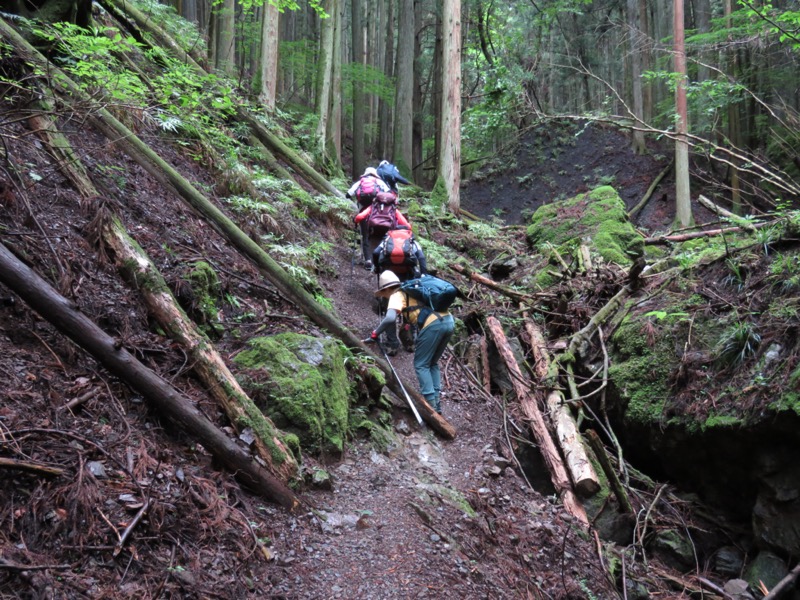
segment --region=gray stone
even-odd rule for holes
[[[657,533],[652,543],[653,551],[670,566],[680,570],[693,567],[695,563],[694,549],[689,539],[676,530],[664,530]]]
[[[97,461],[91,461],[86,464],[88,470],[93,475],[98,478],[105,478],[107,475],[104,466],[101,462]]]
[[[713,558],[714,570],[721,575],[730,576],[739,576],[744,565],[744,558],[743,554],[738,548],[731,546],[723,546],[715,554]]]
[[[754,600],[754,598],[748,589],[747,581],[740,579],[734,579],[729,581],[724,585],[723,590],[725,593],[731,596],[732,600]]]

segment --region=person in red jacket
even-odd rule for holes
[[[370,228],[368,232],[368,251],[365,255],[364,269],[372,270],[373,266],[371,258],[375,249],[381,242],[388,229],[378,229]],[[355,216],[354,221],[360,226],[362,222],[368,223],[374,205],[370,205]],[[411,226],[408,220],[401,214],[399,210],[394,210],[395,220],[395,224],[392,228],[404,226],[410,230]]]

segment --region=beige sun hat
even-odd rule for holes
[[[385,270],[379,277],[378,288],[373,294],[377,297],[388,297],[400,287],[401,283],[397,275],[393,272],[389,270]]]
[[[366,167],[365,171],[363,176],[371,176],[378,177],[377,170],[373,167]]]

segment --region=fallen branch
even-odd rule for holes
[[[799,564],[793,568],[791,572],[787,575],[779,582],[775,586],[762,600],[775,600],[794,587],[794,583],[800,576],[800,564]]]
[[[4,245],[0,243],[0,281],[15,293],[55,327],[154,405],[157,409],[169,417],[198,439],[209,452],[217,458],[247,485],[257,492],[289,509],[295,508],[300,502],[293,492],[279,480],[252,460],[248,454],[203,415],[189,399],[144,365],[86,316],[80,312],[36,273],[11,253]]]
[[[30,461],[22,461],[12,458],[0,457],[0,468],[5,468],[18,470],[45,475],[58,476],[62,475],[66,472],[64,469]]]
[[[546,405],[555,431],[555,435],[576,490],[584,496],[592,495],[600,489],[598,478],[583,446],[577,426],[568,406],[564,405],[562,392],[549,388],[546,392]],[[546,384],[551,367],[544,338],[540,328],[523,312],[524,323],[534,359],[533,371],[540,384]]]
[[[744,231],[744,227],[729,227],[676,235],[670,235],[647,238],[643,240],[645,245],[667,245],[672,243],[681,242],[704,237],[711,237],[728,233]],[[775,224],[775,221],[770,222],[752,223],[753,230],[762,228],[766,226]]]
[[[633,219],[638,212],[644,207],[652,196],[653,193],[660,182],[672,168],[674,162],[674,158],[659,174],[650,185],[642,198],[637,205],[630,210],[627,215],[628,219]]]
[[[709,199],[702,195],[698,195],[698,202],[713,212],[722,217],[729,219],[743,229],[750,232],[755,231],[754,223],[749,222],[744,218],[729,211],[715,204]]]
[[[584,509],[573,492],[567,471],[547,428],[544,418],[533,396],[529,392],[530,384],[521,372],[499,321],[493,317],[488,317],[487,324],[501,357],[506,364],[515,393],[526,416],[530,421],[531,429],[539,447],[541,454],[550,473],[551,480],[567,511],[585,526],[588,526],[588,519]]]
[[[553,299],[556,295],[549,293],[539,293],[529,294],[518,292],[508,287],[493,281],[492,280],[473,271],[470,267],[460,264],[452,264],[448,267],[473,281],[483,285],[508,297],[517,303],[521,303],[525,302],[530,303],[540,299]]]
[[[620,512],[633,514],[633,508],[622,484],[609,459],[604,446],[596,432],[590,429],[586,431],[586,436],[591,447],[604,473],[609,481],[609,484],[617,500]]]

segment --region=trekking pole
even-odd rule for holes
[[[378,346],[380,347],[384,357],[388,364],[394,377],[401,389],[419,425],[421,425],[423,421],[417,409],[404,386],[393,365],[392,364],[386,351],[381,343],[377,342]]]

